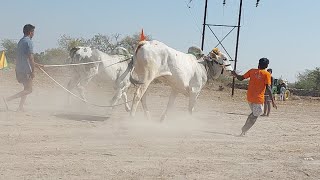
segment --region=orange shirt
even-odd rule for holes
[[[250,69],[250,70],[243,75],[243,76],[245,79],[250,78],[249,83],[247,94],[247,100],[252,103],[261,104],[265,103],[264,102],[264,94],[266,89],[266,85],[271,85],[271,75],[268,71],[259,69]]]

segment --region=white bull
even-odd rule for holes
[[[118,49],[118,52],[122,52],[123,55],[110,55],[93,48],[87,47],[75,47],[70,50],[71,63],[76,63],[74,64],[90,62],[102,61],[102,68],[106,75],[105,77],[113,82],[113,87],[116,92],[114,96],[110,102],[110,106],[115,106],[122,97],[125,104],[126,111],[130,111],[126,92],[131,84],[129,78],[129,71],[126,71],[131,63],[127,64],[131,58],[131,56],[126,49],[122,48]],[[86,65],[73,66],[74,71],[70,80],[67,87],[70,91],[75,88],[79,91],[79,93],[82,99],[86,100],[85,91],[86,86],[94,76],[98,74],[99,63],[97,63]],[[124,62],[117,63],[121,61]]]
[[[222,53],[218,52],[216,54],[212,53],[213,59],[198,57],[199,59],[193,54],[186,54],[169,47],[163,43],[158,41],[143,41],[139,43],[133,58],[133,70],[130,76],[131,83],[138,85],[138,87],[135,93],[131,110],[131,116],[134,116],[139,102],[142,99],[142,105],[146,115],[150,118],[149,112],[146,105],[146,99],[145,92],[152,81],[156,78],[160,77],[164,78],[167,83],[171,88],[171,93],[167,107],[161,117],[161,121],[165,119],[168,111],[172,108],[176,97],[179,92],[189,97],[189,112],[192,114],[198,95],[206,83],[209,77],[218,78],[224,69],[231,71],[233,70],[229,61]]]

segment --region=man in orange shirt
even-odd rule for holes
[[[250,115],[249,115],[245,124],[242,128],[242,132],[239,136],[244,136],[249,129],[253,126],[257,119],[263,111],[264,97],[265,92],[271,97],[272,97],[272,93],[271,88],[271,77],[270,73],[265,70],[268,67],[269,61],[267,58],[261,58],[258,65],[258,69],[251,69],[243,75],[239,75],[234,71],[232,71],[232,75],[241,81],[245,79],[250,78],[247,92],[247,100],[249,104],[251,111],[252,111]],[[272,99],[272,103],[273,107],[277,109],[277,107],[273,99],[274,98],[270,98]]]

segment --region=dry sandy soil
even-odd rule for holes
[[[152,84],[149,90],[148,104],[152,114],[153,120],[149,121],[145,119],[140,107],[136,118],[130,119],[123,106],[116,107],[113,111],[107,108],[87,106],[72,97],[70,105],[66,105],[67,94],[40,72],[38,72],[35,82],[34,92],[27,99],[26,112],[20,113],[14,112],[18,105],[18,101],[9,102],[10,112],[4,112],[4,104],[0,101],[0,179],[228,179],[320,179],[320,144],[319,100],[304,99],[288,101],[278,104],[278,110],[273,109],[269,118],[260,117],[255,125],[249,132],[246,137],[237,137],[249,111],[245,98],[245,91],[236,90],[236,95],[232,99],[229,88],[219,92],[216,85],[210,85],[204,89],[198,100],[194,115],[190,117],[187,112],[187,98],[181,95],[177,98],[175,111],[169,115],[167,120],[160,123],[159,118],[167,103],[169,92],[169,88],[163,84]],[[98,77],[88,85],[88,100],[98,104],[107,104],[112,94],[112,90],[107,83],[94,83],[103,81],[102,77]],[[8,96],[21,90],[21,86],[16,82],[13,70],[0,71],[1,84],[0,89],[0,96]],[[51,74],[65,85],[68,76],[52,70]],[[129,95],[130,100],[135,87],[131,87]]]

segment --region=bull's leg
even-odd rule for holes
[[[77,74],[77,76],[73,76],[69,81],[67,85],[67,89],[70,91],[71,91],[76,87],[80,80],[80,78]],[[67,99],[67,103],[65,104],[70,105],[70,95],[68,92]]]
[[[125,90],[122,94],[122,98],[125,103],[125,108],[127,112],[130,112],[131,109],[129,105],[127,95]]]
[[[79,86],[78,84],[77,89],[79,93],[80,97],[81,98],[86,101],[87,101],[85,94],[85,87],[80,85]]]
[[[126,92],[128,88],[124,87],[126,88],[119,88],[117,89],[115,94],[113,98],[111,99],[110,104],[112,106],[113,106],[117,105],[120,99],[122,98],[125,104],[125,108],[128,113],[130,111],[130,107],[128,103],[128,100]]]
[[[119,101],[122,95],[123,94],[122,89],[119,88],[119,90],[118,88],[115,94],[111,100],[110,103],[111,106],[115,106],[114,105],[118,104]]]
[[[144,112],[144,113],[148,120],[151,120],[150,112],[149,112],[146,101],[147,97],[147,93],[143,93],[145,94],[142,96],[141,102]]]
[[[131,117],[134,117],[137,109],[137,107],[141,99],[148,87],[151,81],[148,81],[143,84],[139,85],[134,95],[133,101],[132,103],[131,114],[130,112]]]
[[[131,84],[129,81],[126,83],[124,83],[124,85],[122,93],[122,98],[125,104],[125,110],[128,112],[132,111],[131,110],[131,109],[128,102],[127,92]]]
[[[83,79],[81,79],[77,86],[78,88],[79,93],[81,98],[86,101],[87,101],[85,93],[85,88],[89,83],[92,79],[98,72],[97,68],[91,68],[89,73],[87,74],[86,75]]]
[[[178,93],[176,91],[172,90],[170,95],[168,103],[166,109],[163,113],[161,117],[161,122],[166,119],[167,115],[167,113],[171,111],[173,107],[174,103]]]
[[[79,84],[77,85],[77,89],[79,93],[80,97],[81,98],[85,101],[87,101],[85,93],[85,87],[88,85],[89,81],[93,78],[86,78],[88,79],[81,80]]]
[[[189,108],[188,108],[190,115],[192,115],[194,108],[194,107],[196,103],[197,98],[199,94],[199,93],[192,92],[191,94],[190,92],[189,103]]]

